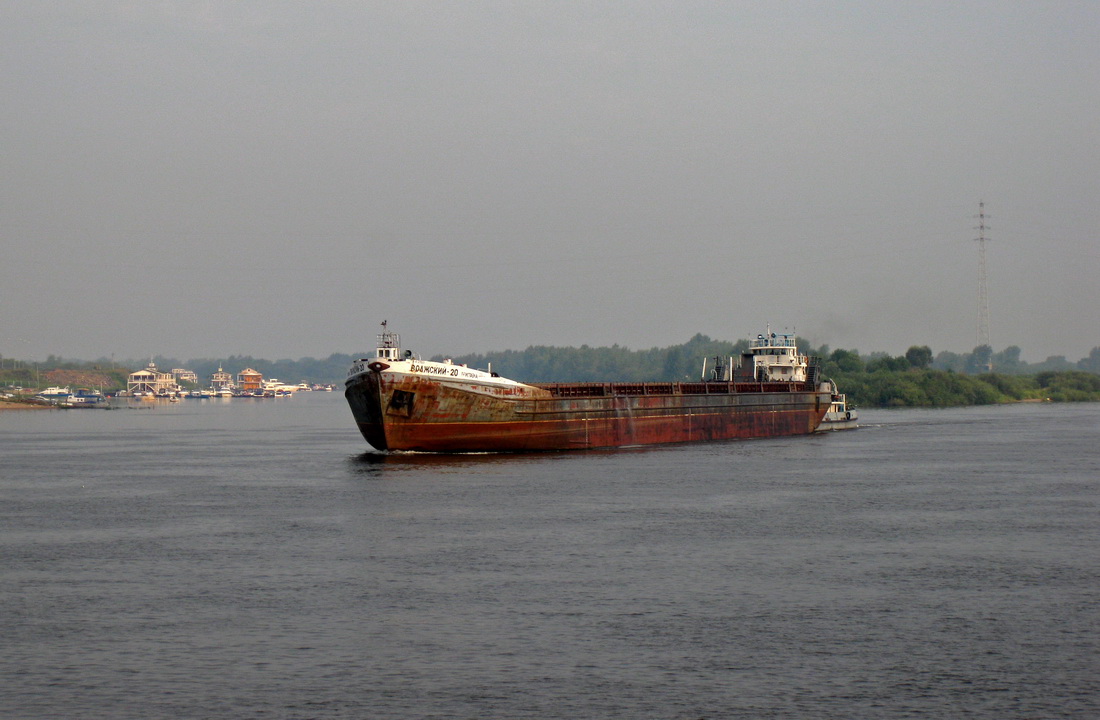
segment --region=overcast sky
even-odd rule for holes
[[[1059,354],[1077,360],[1100,344],[1100,8],[1097,2],[458,2],[201,2],[0,0],[0,237],[0,356],[22,358],[215,358],[242,354],[278,359],[368,350],[383,318],[424,356],[525,348],[530,345],[655,347],[683,343],[698,332],[729,341],[787,327],[817,345],[900,354],[913,344],[966,353],[978,342],[978,202],[986,201],[991,342],[996,350],[1018,344],[1028,362]]]

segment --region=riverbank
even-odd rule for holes
[[[37,402],[33,402],[21,400],[4,399],[0,399],[0,411],[13,410],[38,410],[51,409],[50,405]]]

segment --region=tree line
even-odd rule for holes
[[[833,379],[853,403],[867,407],[932,407],[1046,399],[1061,401],[1100,400],[1100,346],[1075,364],[1058,355],[1031,365],[1020,360],[1020,348],[1013,346],[997,352],[984,345],[969,353],[933,352],[927,345],[913,346],[900,357],[882,353],[861,354],[858,350],[813,347],[799,341],[800,352],[819,358],[824,376]],[[617,345],[606,347],[531,346],[526,349],[454,356],[453,362],[484,369],[524,382],[692,381],[703,377],[703,359],[737,357],[751,346],[748,340],[728,342],[697,334],[684,344],[636,351]],[[185,361],[158,356],[151,359],[162,371],[181,366],[194,371],[203,380],[220,368],[234,374],[248,367],[287,382],[341,383],[353,359],[364,355],[333,354],[325,358],[268,360],[246,356]],[[125,386],[125,373],[145,366],[147,361],[115,362],[106,358],[90,362],[68,360],[50,355],[45,361],[27,363],[8,359],[0,370],[0,385],[31,385],[35,378],[52,369],[96,370]]]
[[[830,353],[822,351],[824,375],[837,382],[850,401],[866,407],[940,407],[1040,400],[1059,401],[1100,401],[1100,348],[1094,348],[1089,356],[1073,366],[1060,357],[1032,365],[1018,362],[1019,349],[1015,348],[1006,353],[994,353],[986,346],[965,355],[942,353],[934,358],[928,346],[913,346],[903,355],[894,357],[884,354],[862,357],[857,352],[839,349]],[[1016,363],[1005,362],[1006,358],[1016,358]]]
[[[935,356],[929,346],[913,346],[900,357],[878,352],[863,356],[857,350],[831,349],[826,345],[816,348],[799,341],[799,351],[819,359],[824,376],[835,381],[851,403],[868,407],[938,407],[1032,400],[1073,401],[1100,401],[1100,347],[1093,349],[1089,356],[1074,364],[1061,357],[1052,357],[1041,363],[1029,364],[1020,360],[1020,349],[1014,346],[995,354],[987,345],[965,354],[942,352]],[[749,341],[725,342],[699,334],[683,345],[635,351],[615,345],[601,348],[533,346],[524,350],[455,356],[454,362],[493,371],[507,377],[529,382],[687,381],[703,377],[703,358],[735,358],[750,347]]]

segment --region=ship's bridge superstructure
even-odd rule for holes
[[[395,361],[405,358],[400,347],[400,339],[399,334],[387,330],[387,322],[383,321],[382,325],[383,331],[377,335],[377,342],[376,357],[380,359]],[[411,358],[411,351],[407,356]]]
[[[737,378],[759,382],[775,382],[779,381],[802,382],[810,382],[812,373],[810,358],[798,351],[795,335],[790,333],[774,333],[770,331],[759,335],[750,343],[750,349],[741,356],[736,372]]]

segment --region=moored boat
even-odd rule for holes
[[[642,445],[801,435],[815,432],[829,406],[834,389],[829,381],[819,379],[817,361],[798,352],[793,334],[761,333],[740,358],[718,358],[699,382],[523,383],[451,362],[426,361],[401,348],[399,336],[383,323],[375,356],[354,360],[346,378],[345,395],[362,436],[376,449],[439,452],[539,451],[605,448]]]
[[[71,407],[106,407],[108,401],[105,395],[98,391],[87,388],[78,388],[74,393],[70,395],[67,401]]]
[[[64,408],[71,408],[106,407],[107,399],[101,392],[85,388],[79,388],[74,391],[67,387],[50,387],[37,394],[34,399],[35,401],[49,404]]]
[[[72,390],[68,387],[60,387],[55,386],[46,388],[34,396],[41,401],[56,403],[61,402],[66,402],[72,395]]]

